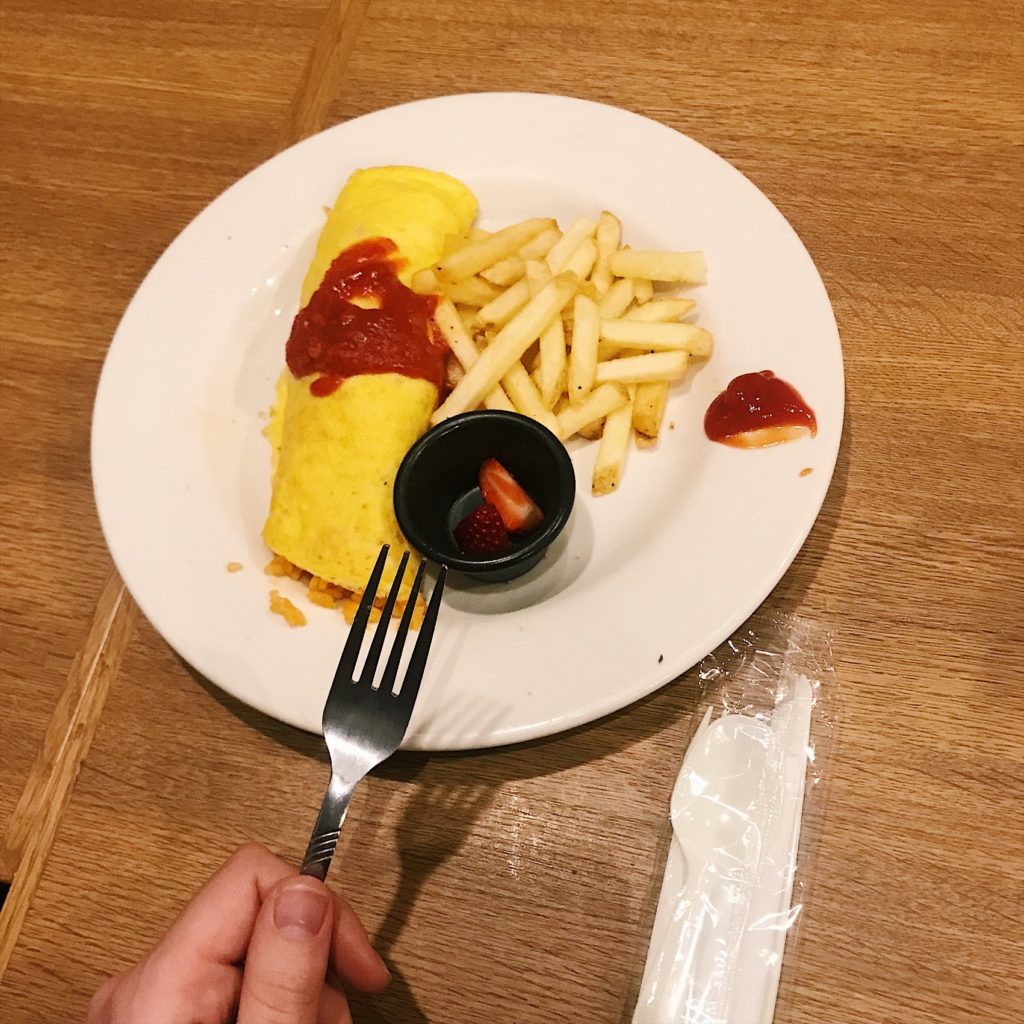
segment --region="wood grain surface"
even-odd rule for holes
[[[73,663],[64,688],[53,711],[39,751],[13,814],[7,823],[6,835],[0,853],[3,858],[4,877],[12,883],[0,917],[0,976],[5,971],[66,808],[83,760],[88,752],[103,711],[110,686],[117,673],[139,612],[116,572],[112,573],[101,593],[87,637]]]
[[[279,147],[319,127],[398,102],[457,91],[513,89],[570,93],[631,108],[682,130],[733,162],[776,202],[807,245],[829,289],[843,338],[848,404],[843,449],[823,514],[793,567],[749,625],[769,643],[790,615],[832,642],[842,717],[797,955],[787,959],[777,1020],[802,1024],[927,1024],[1017,1020],[1024,1011],[1024,697],[1022,693],[1022,395],[1024,59],[1019,5],[867,0],[815,4],[671,0],[557,3],[265,0],[95,0],[7,0],[0,14],[0,255],[2,266],[0,450],[4,586],[0,594],[0,821],[5,879],[16,883],[0,916],[0,932],[15,940],[0,991],[3,1024],[78,1020],[100,980],[141,957],[203,878],[241,841],[257,838],[287,858],[300,858],[328,771],[317,741],[246,709],[192,674],[144,620],[122,619],[107,672],[85,671],[111,599],[110,564],[92,505],[88,458],[91,400],[108,341],[131,294],[163,248],[205,203]],[[667,798],[692,719],[694,672],[629,710],[547,742],[459,757],[398,756],[357,790],[332,882],[352,900],[396,975],[386,995],[355,1004],[357,1024],[627,1021],[641,968],[664,847]],[[71,698],[90,678],[110,695],[94,704]]]

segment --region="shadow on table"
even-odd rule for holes
[[[392,982],[381,996],[352,998],[353,1017],[361,1024],[421,1024],[429,1019],[420,1007],[411,988],[394,962],[392,954],[422,890],[432,873],[456,853],[472,830],[474,823],[487,811],[495,796],[494,787],[480,782],[441,784],[426,782],[407,801],[396,835],[400,872],[396,889],[372,944],[392,969]],[[390,773],[393,778],[403,777],[410,781],[419,775],[427,760],[426,755],[413,755],[402,758],[403,764]]]
[[[178,656],[178,661],[207,694],[243,723],[272,740],[303,756],[329,764],[329,759],[322,736],[313,734],[279,721],[247,705],[218,687]]]

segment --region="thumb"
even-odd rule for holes
[[[324,987],[333,925],[333,900],[327,887],[317,879],[304,876],[292,876],[279,883],[261,908],[246,955],[237,1024],[316,1024],[320,997]]]

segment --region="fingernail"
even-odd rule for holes
[[[276,897],[274,908],[274,923],[279,932],[293,938],[307,937],[319,933],[327,913],[329,897],[325,889],[312,887],[306,883],[297,881],[280,890]]]

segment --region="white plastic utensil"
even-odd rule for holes
[[[711,723],[709,708],[688,749],[671,800],[673,835],[634,1024],[771,1024],[788,922],[812,701],[810,685],[801,677],[792,698],[777,707],[769,720],[731,713]]]

